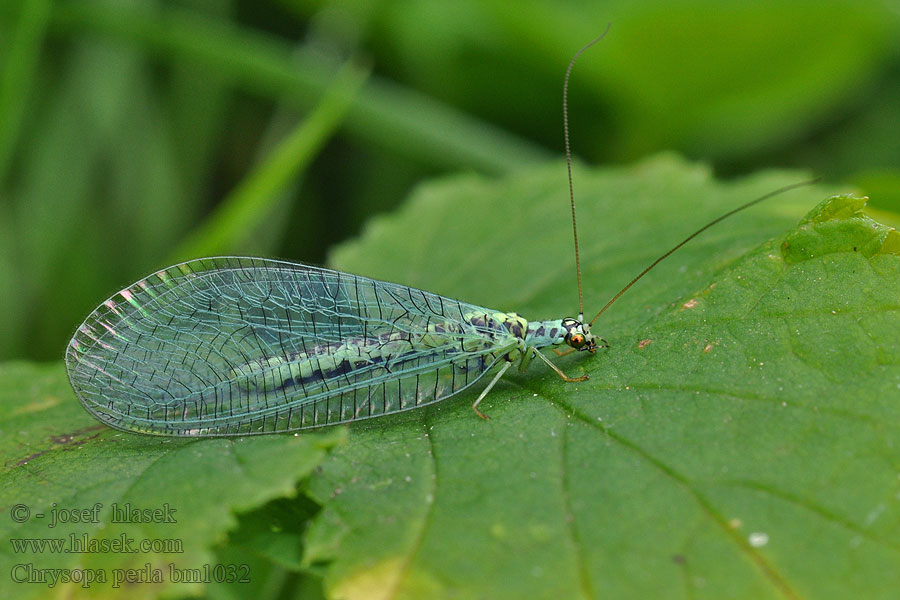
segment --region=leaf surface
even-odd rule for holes
[[[4,457],[0,480],[0,505],[4,510],[0,559],[5,577],[0,578],[0,598],[45,598],[50,591],[65,597],[148,598],[201,593],[205,584],[183,580],[195,569],[207,582],[232,577],[258,582],[260,574],[245,570],[241,561],[216,560],[212,548],[225,541],[227,532],[238,524],[235,514],[262,506],[272,499],[296,496],[296,483],[309,475],[331,447],[343,440],[344,429],[313,435],[193,440],[157,438],[116,432],[100,424],[81,408],[70,388],[61,362],[46,366],[11,363],[0,365],[0,456]]]
[[[639,283],[594,325],[612,347],[594,356],[550,357],[571,376],[590,374],[588,382],[566,384],[535,360],[528,373],[508,375],[480,405],[492,418],[484,423],[469,409],[477,391],[427,409],[352,427],[350,442],[330,457],[309,491],[325,508],[307,538],[307,564],[326,564],[326,591],[333,598],[722,598],[891,597],[900,586],[898,530],[900,499],[900,262],[897,232],[863,216],[863,200],[817,186],[792,191],[731,219],[696,239]],[[572,316],[577,308],[563,166],[554,165],[496,183],[469,176],[423,187],[402,212],[374,221],[362,239],[333,253],[334,267],[399,282],[535,319]],[[586,310],[589,315],[645,265],[706,221],[754,197],[806,178],[803,174],[769,172],[729,184],[715,181],[706,170],[665,155],[626,169],[576,170]]]

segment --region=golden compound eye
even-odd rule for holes
[[[569,345],[574,348],[579,348],[583,346],[585,342],[585,338],[583,334],[578,333],[571,335],[569,341]]]

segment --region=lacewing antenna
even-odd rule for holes
[[[669,250],[660,256],[642,271],[609,300],[591,320],[588,325],[592,325],[596,320],[629,289],[638,281],[661,262],[704,231],[733,215],[775,196],[800,187],[811,185],[820,181],[821,177],[785,186],[746,203],[714,219],[695,231]]]
[[[583,321],[583,296],[578,237],[577,230],[571,155],[567,103],[569,79],[575,63],[582,53],[605,37],[611,26],[609,22],[603,33],[577,51],[571,60],[566,71],[563,90],[563,116],[565,152],[567,167],[573,230],[576,270],[579,311],[578,321]]]
[[[565,154],[567,166],[574,246],[579,309],[578,314],[578,321],[584,322],[583,296],[581,271],[572,167],[570,136],[568,122],[568,89],[571,73],[578,58],[588,49],[604,38],[612,25],[608,24],[603,33],[577,51],[568,65],[565,76],[563,90],[563,118]],[[740,206],[714,219],[695,231],[655,260],[612,297],[587,324],[592,326],[596,320],[629,289],[655,267],[701,233],[731,216],[775,196],[794,189],[819,182],[821,178],[788,185],[773,191]]]

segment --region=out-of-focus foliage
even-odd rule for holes
[[[85,1],[15,0],[0,5],[0,313],[0,357],[57,358],[76,324],[102,299],[164,263],[190,238],[191,247],[322,262],[328,247],[356,232],[367,216],[394,207],[421,178],[462,169],[498,173],[531,166],[561,152],[561,78],[572,53],[612,23],[608,37],[583,58],[574,71],[570,109],[575,152],[592,163],[625,162],[667,148],[709,162],[724,175],[747,173],[761,166],[800,166],[873,195],[874,209],[900,212],[897,190],[900,130],[900,14],[886,2],[849,0],[730,2],[708,0],[583,2],[471,0],[368,1],[280,0]],[[269,167],[312,109],[332,101],[349,103],[322,139],[332,136],[313,159],[285,166],[276,184],[247,192],[247,179]],[[239,190],[259,207],[250,231],[216,230],[215,208]],[[348,59],[371,68],[372,75],[351,98],[327,94]],[[565,182],[560,173],[561,212]]]

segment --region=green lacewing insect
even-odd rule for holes
[[[130,432],[176,436],[226,436],[296,431],[381,416],[435,403],[470,388],[496,366],[500,368],[472,405],[480,417],[479,403],[514,363],[523,371],[538,357],[566,381],[584,381],[588,376],[569,378],[539,350],[565,344],[570,351],[592,352],[608,344],[590,331],[595,320],[650,269],[701,232],[730,215],[798,185],[789,186],[748,203],[707,224],[651,264],[618,293],[589,321],[584,320],[566,105],[569,75],[579,54],[601,39],[606,32],[575,54],[566,72],[563,99],[565,145],[568,165],[579,301],[579,316],[530,322],[517,314],[490,309],[413,288],[318,267],[261,258],[239,257],[200,258],[157,271],[113,295],[88,316],[68,344],[65,358],[70,381],[86,410],[105,424]]]

